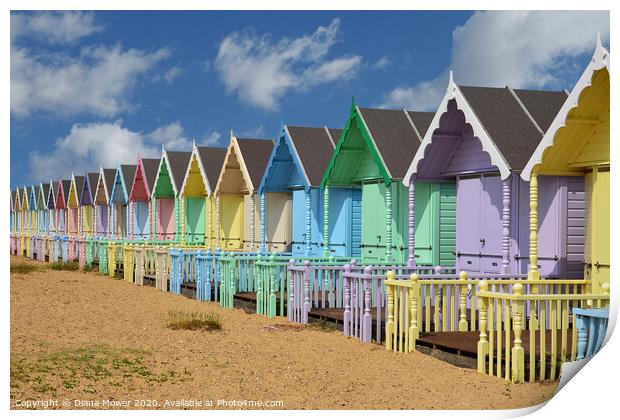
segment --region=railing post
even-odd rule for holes
[[[289,282],[288,301],[289,299],[288,306],[288,319],[291,323],[295,321],[295,313],[297,309],[295,306],[295,287],[298,280],[296,277],[296,273],[293,271],[294,267],[295,261],[294,259],[290,259],[288,268],[289,272]]]
[[[303,264],[304,266],[303,276],[304,282],[304,306],[302,316],[302,323],[307,324],[308,322],[308,316],[311,308],[310,293],[310,260],[305,260]]]
[[[477,368],[478,372],[483,374],[486,373],[486,358],[488,354],[487,326],[487,310],[488,298],[483,296],[479,298],[479,322],[480,334],[477,346]],[[484,280],[479,282],[479,288],[480,292],[487,292],[488,288],[488,283]]]
[[[276,266],[276,256],[274,252],[270,257],[270,260],[268,265],[269,271],[269,297],[267,315],[268,317],[272,318],[276,316],[277,301],[276,296],[277,285],[276,274],[277,267]],[[283,296],[280,297],[283,298]]]
[[[388,317],[386,325],[386,349],[391,352],[392,349],[393,334],[394,324],[394,287],[391,283],[387,283],[387,295]],[[394,281],[395,277],[395,273],[392,271],[387,271],[387,277],[388,281]]]
[[[530,199],[529,242],[529,263],[528,280],[540,280],[540,275],[538,269],[538,181],[536,172],[532,172],[530,180],[529,201]]]
[[[458,327],[460,332],[464,332],[468,331],[468,324],[466,316],[466,312],[467,290],[468,290],[466,282],[467,280],[467,274],[464,270],[459,273],[459,279],[464,284],[460,284],[460,294],[459,317],[459,323]]]
[[[415,267],[416,262],[415,261],[415,185],[413,177],[411,177],[409,183],[408,208],[408,235],[409,233],[408,242],[408,267]]]
[[[524,350],[522,346],[522,338],[521,340],[523,325],[523,302],[517,299],[513,304],[514,343],[511,354],[512,363],[512,367],[511,371],[512,375],[512,381],[515,383],[520,383],[524,382]],[[518,297],[523,295],[523,284],[518,283],[513,286],[513,293]]]
[[[411,352],[415,351],[416,341],[419,337],[418,313],[420,300],[419,277],[417,273],[413,273],[410,275],[411,287],[409,291],[410,295],[410,315],[411,317],[409,329],[409,341],[407,344],[407,352]]]
[[[372,319],[370,311],[371,296],[370,291],[370,278],[372,267],[367,265],[364,269],[363,285],[364,301],[364,312],[362,320],[362,342],[371,342],[372,330]]]
[[[351,326],[351,308],[350,304],[351,296],[351,286],[350,282],[351,266],[347,263],[344,267],[343,279],[344,283],[344,303],[343,326],[343,331],[345,336],[349,336],[352,335]]]

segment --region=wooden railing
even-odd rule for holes
[[[609,284],[602,285],[602,294],[570,293],[548,293],[543,286],[536,291],[544,293],[525,293],[524,284],[518,283],[512,287],[512,293],[488,291],[488,283],[481,282],[478,294],[479,304],[480,335],[477,350],[478,372],[505,378],[515,383],[540,381],[557,379],[562,362],[576,360],[577,348],[577,330],[576,315],[570,311],[574,308],[581,308],[587,306],[601,308],[609,305]],[[526,370],[526,360],[530,366]],[[524,344],[524,337],[529,342]],[[526,349],[529,355],[526,359]]]

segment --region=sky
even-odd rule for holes
[[[435,111],[444,93],[452,69],[456,84],[540,89],[571,90],[594,51],[597,32],[601,34],[604,45],[609,46],[609,14],[605,12],[482,12],[414,11],[358,12],[352,11],[298,12],[218,12],[72,11],[66,12],[11,12],[11,188],[91,172],[120,163],[136,163],[139,157],[160,157],[162,146],[169,150],[190,150],[193,144],[227,147],[231,130],[239,137],[275,138],[282,124],[340,128],[345,124],[352,101],[366,107]]]

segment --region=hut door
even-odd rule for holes
[[[293,240],[292,252],[294,257],[301,257],[305,255],[306,225],[306,213],[305,192],[302,188],[301,190],[294,190],[293,193],[292,228],[292,242]]]
[[[433,216],[432,190],[432,184],[428,182],[415,181],[415,251],[416,265],[433,265],[432,253],[433,223],[435,219]]]
[[[137,201],[133,202],[134,220],[134,235],[135,239],[146,239],[148,232],[148,203],[143,201]]]
[[[480,264],[481,272],[492,274],[499,274],[502,266],[502,212],[503,208],[502,195],[502,179],[498,176],[488,176],[486,175],[482,177],[481,212],[482,219],[481,228],[481,234],[479,235],[481,258]]]
[[[385,259],[385,225],[385,184],[374,183],[372,184],[364,184],[362,188],[362,245],[361,252],[363,263],[376,263]]]
[[[350,229],[347,236],[347,243],[349,246],[348,251],[348,255],[350,255],[354,258],[361,258],[362,228],[362,192],[361,188],[352,188],[350,191],[350,209],[351,221],[349,227]]]
[[[458,270],[477,273],[480,271],[481,235],[481,221],[482,217],[481,212],[482,207],[481,202],[481,178],[477,177],[463,178],[459,177],[457,187],[457,243],[456,250],[457,260],[456,265]]]
[[[228,250],[241,249],[242,245],[243,221],[243,213],[244,197],[241,195],[222,195],[220,199],[221,201],[220,217],[221,221],[221,231],[220,235],[222,243],[222,248]]]
[[[587,217],[586,247],[585,264],[586,278],[592,279],[592,292],[599,293],[601,284],[610,283],[610,191],[609,168],[595,168],[593,172],[586,175],[586,196],[588,212]]]
[[[205,201],[204,197],[185,197],[186,206],[185,223],[186,223],[185,230],[186,242],[195,244],[204,243],[205,223]]]
[[[161,240],[173,240],[175,232],[175,219],[174,215],[175,205],[175,198],[169,197],[157,199],[157,210],[156,214],[157,220],[157,237]]]

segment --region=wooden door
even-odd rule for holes
[[[480,264],[481,272],[489,274],[499,274],[501,271],[503,255],[502,254],[502,212],[503,208],[502,191],[502,181],[500,177],[495,175],[485,175],[482,177],[481,188],[481,233],[479,236],[481,257]]]
[[[610,283],[610,190],[609,167],[605,168],[594,168],[593,172],[586,175],[587,215],[587,227],[585,265],[586,277],[592,281],[592,291],[596,293],[600,292],[602,284]]]
[[[291,217],[292,231],[292,252],[294,257],[303,257],[305,254],[306,228],[306,214],[305,191],[306,190],[301,189],[297,190],[294,190],[292,194],[292,213]]]
[[[433,223],[434,219],[433,215],[432,190],[432,184],[428,182],[415,181],[415,202],[414,206],[415,216],[415,248],[414,253],[417,265],[433,265],[433,251],[432,247],[433,239]]]
[[[376,183],[362,185],[362,241],[361,254],[364,264],[374,264],[384,261],[385,257],[385,201],[385,184]]]
[[[481,178],[477,177],[459,177],[457,183],[456,244],[456,253],[457,258],[456,263],[457,271],[463,270],[469,272],[480,273],[481,233]]]
[[[220,199],[220,222],[221,226],[220,231],[221,245],[222,249],[229,250],[236,250],[241,249],[243,238],[243,215],[244,197],[241,195],[222,195]]]

